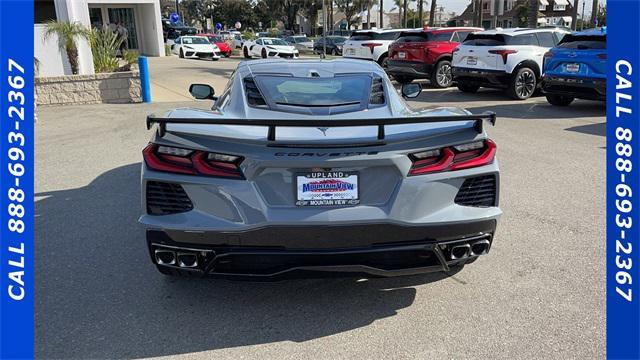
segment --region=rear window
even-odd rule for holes
[[[396,31],[381,33],[365,31],[358,32],[356,31],[351,35],[350,40],[358,41],[381,40],[396,40],[400,34],[400,32]]]
[[[465,42],[464,40],[463,45],[480,46],[494,46],[505,45],[505,36],[500,34],[491,35],[487,34],[476,34],[472,33],[467,36]]]
[[[522,34],[510,37],[508,37],[507,42],[508,45],[539,45],[538,38],[537,40],[536,34],[532,33],[528,34]]]
[[[483,46],[490,46],[513,45],[539,45],[536,35],[532,33],[528,34],[521,34],[514,36],[507,36],[500,34],[478,34],[470,33],[462,45]]]
[[[426,42],[429,41],[450,41],[452,33],[448,33],[418,32],[405,32],[400,34],[399,38],[396,41],[399,43]]]
[[[558,47],[563,48],[584,50],[591,49],[596,49],[601,50],[606,49],[606,36],[594,36],[576,35],[572,35],[568,34],[563,38]]]
[[[348,75],[329,78],[310,77],[264,76],[256,76],[255,80],[261,93],[276,104],[283,105],[305,107],[325,107],[355,105],[366,103],[370,92],[358,91],[353,89],[371,89],[371,77],[367,75]]]

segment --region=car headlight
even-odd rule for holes
[[[184,46],[185,49],[193,50],[193,48],[188,46]]]

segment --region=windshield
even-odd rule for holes
[[[306,37],[302,36],[295,36],[297,37],[293,37],[294,42],[298,43],[302,42],[306,42],[309,40]]]
[[[264,38],[263,41],[264,45],[287,45],[289,44],[285,41],[281,39],[272,39]]]
[[[270,99],[278,105],[300,106],[309,107],[324,107],[354,105],[366,102],[365,92],[361,91],[354,91],[354,89],[371,89],[371,78],[367,75],[349,75],[347,76],[339,76],[331,78],[310,78],[275,76],[257,76],[255,79],[260,90],[266,98]]]
[[[199,37],[183,37],[182,40],[182,44],[210,44],[210,42],[207,38]]]
[[[338,44],[341,44],[345,42],[346,39],[343,37],[330,37],[332,38],[328,38],[331,39],[334,43]]]
[[[601,50],[606,49],[606,36],[602,35],[603,36],[566,35],[565,36],[558,46],[559,48],[576,49],[583,50],[592,49],[596,49]]]

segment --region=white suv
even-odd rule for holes
[[[515,99],[527,99],[535,92],[542,74],[544,54],[558,43],[568,31],[560,28],[534,29],[519,28],[505,29],[498,28],[493,30],[472,33],[453,51],[452,67],[453,75],[459,89],[464,92],[475,92],[481,87],[501,88],[506,90],[509,96]]]
[[[343,57],[371,60],[375,61],[386,69],[386,61],[388,57],[388,49],[390,44],[396,40],[402,31],[407,31],[412,29],[391,29],[387,30],[379,29],[374,29],[370,30],[364,30],[354,31],[349,38],[343,45]]]

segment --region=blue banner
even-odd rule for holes
[[[640,200],[640,109],[637,104],[640,97],[640,26],[638,22],[640,15],[640,1],[610,0],[606,2],[608,10],[607,23],[608,78],[607,91],[607,357],[611,359],[640,359],[640,353],[640,240]]]
[[[1,108],[0,127],[0,267],[1,271],[0,278],[0,359],[11,359],[34,358],[34,245],[33,189],[34,175],[34,61],[33,37],[34,11],[32,1],[10,0],[0,0],[0,104]]]

